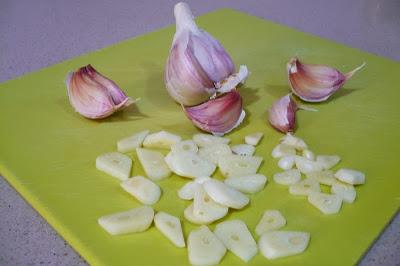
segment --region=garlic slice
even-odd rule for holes
[[[321,163],[314,161],[308,159],[300,156],[296,156],[295,161],[296,166],[300,171],[302,173],[306,174],[312,172],[319,171],[323,170],[323,167]]]
[[[341,181],[346,183],[349,184],[355,185],[364,184],[365,182],[365,174],[359,171],[350,169],[342,168],[343,169],[339,169],[335,174],[335,177]]]
[[[281,157],[279,161],[278,162],[278,167],[284,170],[287,170],[292,169],[295,164],[295,160],[296,156],[292,155],[289,155]]]
[[[115,112],[128,106],[134,103],[135,101],[125,95],[125,94],[116,83],[97,72],[90,64],[85,66],[74,72],[69,73],[66,79],[67,90],[70,102],[74,109],[83,116],[90,119],[101,119],[109,116]]]
[[[224,156],[232,154],[231,147],[230,149],[229,145],[220,143],[216,143],[215,145],[210,145],[205,147],[201,147],[198,152],[199,156],[206,160],[207,160],[216,165],[218,164],[219,158],[223,157]]]
[[[174,145],[171,146],[171,151],[174,152],[190,152],[197,153],[198,151],[198,147],[194,141],[192,140],[185,140],[174,144]]]
[[[239,144],[237,145],[231,146],[231,149],[235,154],[243,156],[251,156],[253,155],[255,151],[255,147],[253,145],[245,144]]]
[[[263,137],[264,134],[261,132],[255,132],[257,133],[250,134],[245,136],[245,143],[250,145],[257,146],[260,141]]]
[[[280,158],[285,156],[296,155],[296,149],[293,147],[283,143],[280,143],[282,144],[278,144],[272,151],[271,154],[273,158]]]
[[[295,94],[303,100],[309,102],[321,102],[326,100],[333,94],[343,86],[345,82],[351,78],[354,74],[365,66],[365,63],[345,74],[343,74],[337,70],[328,66],[301,63],[298,58],[291,58],[287,65],[287,72],[289,83],[293,93]]]
[[[337,155],[319,155],[316,157],[316,161],[320,163],[323,167],[323,168],[327,170],[333,167],[338,164],[341,160],[341,158]]]
[[[308,197],[308,201],[314,206],[319,209],[322,213],[327,214],[335,214],[339,212],[342,204],[342,197],[338,195],[323,193],[314,191],[309,193]]]
[[[289,189],[289,193],[293,195],[308,195],[312,192],[319,192],[321,191],[320,186],[317,180],[312,178],[307,178],[303,180],[294,184],[290,185]]]
[[[236,209],[241,209],[249,203],[249,198],[240,192],[228,186],[220,181],[214,179],[210,179],[203,183],[204,189],[209,196],[216,202],[224,206],[230,207]]]
[[[205,147],[210,145],[221,144],[228,144],[230,143],[230,139],[225,137],[216,136],[208,134],[198,133],[200,134],[197,134],[193,135],[193,141],[200,147]]]
[[[219,97],[196,106],[188,107],[182,106],[187,116],[193,123],[196,126],[204,131],[211,133],[218,136],[222,136],[227,133],[228,133],[238,126],[245,119],[245,112],[242,107],[242,99],[240,95],[236,90],[233,90]]]
[[[304,140],[298,137],[297,137],[290,133],[288,133],[283,137],[281,139],[281,144],[282,144],[293,147],[295,149],[299,151],[302,151],[308,148],[307,144],[304,141]]]
[[[292,99],[290,94],[289,94],[275,101],[269,111],[268,119],[270,124],[276,129],[282,133],[293,132],[295,127],[295,116],[298,109],[296,102]]]
[[[245,81],[249,73],[246,65],[241,65],[239,69],[238,73],[233,74],[226,79],[221,82],[218,82],[216,85],[217,91],[220,93],[225,93],[230,91],[234,88],[239,84],[242,83],[242,85]]]
[[[287,170],[283,172],[274,174],[273,178],[276,183],[283,185],[292,185],[298,183],[301,179],[301,174],[299,170],[297,169],[290,169],[292,170]]]
[[[220,158],[219,161],[218,166],[221,172],[225,177],[236,176],[241,176],[245,175],[256,174],[258,169],[263,161],[263,158],[258,156],[243,156],[232,154],[230,155],[226,155]]]
[[[316,171],[310,172],[306,174],[307,178],[311,178],[316,179],[319,183],[324,185],[331,186],[338,181],[336,179],[334,176],[334,173],[330,170],[323,170],[321,171]]]
[[[259,174],[256,174],[252,175],[241,176],[229,177],[224,180],[225,184],[241,192],[246,193],[253,194],[258,192],[262,190],[264,187],[267,181],[267,177],[263,175]]]
[[[194,178],[202,176],[211,176],[216,169],[216,165],[204,159],[195,153],[189,152],[181,152],[177,153],[171,152],[165,157],[165,162],[166,162],[171,171],[180,176],[191,178]]]
[[[258,236],[260,236],[264,233],[270,231],[278,230],[279,229],[286,225],[286,220],[283,216],[280,211],[276,210],[266,210],[263,214],[262,218],[261,218],[256,227],[255,231]]]
[[[355,201],[356,197],[356,191],[353,185],[348,184],[337,181],[332,185],[331,189],[331,193],[338,195],[341,197],[342,197],[343,201],[347,203],[352,203]]]
[[[152,205],[156,203],[160,199],[161,195],[161,188],[156,184],[150,180],[144,177],[140,176],[136,176],[124,181],[120,184],[123,189],[137,199],[137,200],[146,205]]]

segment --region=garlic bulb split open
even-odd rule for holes
[[[99,119],[107,117],[119,110],[135,102],[123,92],[116,83],[97,72],[89,63],[89,65],[82,67],[76,71],[68,74],[66,81],[67,90],[70,102],[74,109],[83,116],[90,119]]]
[[[291,97],[291,93],[274,102],[269,111],[269,115],[268,119],[270,124],[276,129],[282,133],[293,132],[295,128],[296,112],[299,109],[296,103]]]
[[[289,84],[292,90],[292,92],[303,100],[309,102],[321,102],[326,100],[343,86],[346,81],[351,78],[354,74],[365,66],[365,63],[356,68],[348,73],[344,74],[334,68],[325,65],[305,64],[301,63],[298,58],[294,57],[287,64],[287,72]]]
[[[188,107],[182,106],[187,116],[196,126],[205,131],[217,135],[223,135],[229,132],[239,125],[243,120],[245,116],[245,113],[242,107],[242,99],[240,95],[235,89],[219,97],[196,106]]]
[[[169,56],[167,60],[165,72],[165,81],[167,90],[171,97],[177,102],[185,106],[193,106],[205,102],[212,97],[215,97],[217,93],[225,93],[233,89],[247,77],[248,73],[247,67],[241,66],[238,73],[234,74],[235,68],[232,60],[221,44],[209,34],[203,30],[197,27],[192,14],[188,5],[182,2],[175,5],[174,9],[174,13],[176,21],[176,30]]]

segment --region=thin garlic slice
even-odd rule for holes
[[[307,159],[313,161],[315,160],[315,154],[310,150],[306,149],[302,151],[302,156]]]
[[[171,147],[171,151],[174,152],[190,152],[197,153],[198,151],[198,147],[194,141],[192,140],[186,140],[173,144]]]
[[[316,171],[310,172],[305,175],[309,178],[311,178],[316,179],[319,183],[324,185],[331,186],[336,182],[337,182],[336,178],[334,177],[334,173],[330,170],[324,170],[320,171]]]
[[[171,175],[171,171],[165,161],[163,154],[157,151],[147,149],[143,148],[137,148],[136,151],[139,160],[145,172],[147,177],[154,181],[159,181],[168,177]]]
[[[182,228],[180,220],[176,217],[167,213],[163,212],[158,212],[154,217],[154,222],[157,229],[176,246],[181,248],[185,246],[185,242],[182,230]]]
[[[341,160],[341,158],[337,155],[319,155],[316,157],[316,161],[320,163],[325,170],[326,168],[326,170],[331,168],[338,164]]]
[[[312,192],[319,192],[321,191],[320,186],[317,180],[312,178],[307,178],[301,181],[289,186],[289,193],[293,195],[304,195],[302,196],[308,195]]]
[[[290,133],[288,133],[283,137],[281,139],[281,144],[283,144],[294,148],[299,151],[303,151],[303,150],[307,149],[307,145],[304,141],[304,140],[298,137],[297,137]]]
[[[220,158],[218,165],[221,172],[225,177],[236,176],[241,176],[245,175],[256,174],[264,158],[257,156],[243,156],[232,154],[230,155],[226,155]]]
[[[160,199],[161,195],[161,189],[158,185],[146,178],[141,176],[136,176],[124,181],[120,184],[122,188],[142,203],[146,205],[152,205],[156,203]]]
[[[297,169],[290,169],[292,170],[287,170],[283,172],[274,174],[273,178],[276,183],[283,185],[292,185],[298,183],[301,179],[301,174],[299,170]]]
[[[255,147],[253,145],[245,144],[240,144],[232,146],[231,147],[232,152],[238,155],[246,156],[250,156],[254,154],[255,150]]]
[[[341,197],[342,197],[343,201],[347,203],[352,203],[355,201],[356,197],[356,191],[354,187],[352,185],[340,182],[338,182],[338,181],[334,183],[331,188],[331,193],[338,195]]]
[[[286,225],[286,220],[283,216],[280,211],[276,210],[266,210],[263,214],[263,215],[256,227],[255,231],[257,235],[261,236],[265,232],[277,230],[281,228]]]
[[[280,158],[284,156],[292,155],[296,155],[296,149],[292,146],[287,145],[287,144],[282,143],[280,144],[279,144],[273,149],[271,154],[273,158]]]
[[[129,156],[116,152],[106,153],[101,155],[96,158],[96,168],[108,174],[121,180],[125,180],[129,178],[132,166],[132,161]]]
[[[216,165],[204,159],[197,154],[190,152],[181,152],[177,153],[171,152],[165,157],[165,161],[172,172],[183,177],[194,178],[202,176],[211,176],[216,169]]]
[[[287,170],[292,169],[295,164],[295,160],[296,156],[292,155],[289,155],[281,157],[279,161],[278,162],[278,167],[284,170]]]
[[[314,206],[319,209],[322,213],[327,214],[335,214],[339,212],[342,204],[342,197],[334,194],[330,194],[313,191],[309,193],[308,197],[308,201]]]
[[[321,102],[326,100],[343,86],[345,82],[351,78],[355,73],[364,67],[365,63],[351,71],[345,74],[343,74],[337,70],[329,66],[308,64],[301,63],[298,58],[291,58],[287,65],[287,72],[289,83],[293,93],[295,94],[303,100],[309,102]]]
[[[200,133],[193,135],[193,141],[200,147],[204,147],[217,144],[228,144],[230,143],[230,139],[229,138],[211,135],[209,134]]]
[[[323,165],[318,162],[310,160],[306,158],[300,156],[296,156],[295,161],[295,162],[297,169],[299,169],[300,172],[306,174],[311,172],[320,171],[323,169]]]
[[[240,192],[228,186],[220,181],[214,179],[210,179],[203,183],[204,189],[209,196],[216,202],[224,206],[230,207],[236,209],[241,209],[249,203],[249,198]]]
[[[147,135],[143,142],[143,146],[147,148],[152,148],[169,149],[172,147],[171,146],[181,141],[181,137],[177,135],[170,133],[166,131],[161,131],[159,132],[158,132]]]
[[[145,138],[149,133],[151,131],[147,130],[146,130],[139,132],[129,137],[124,138],[118,141],[117,144],[117,149],[118,151],[123,153],[126,152],[135,151],[136,149],[141,147],[143,142]]]
[[[204,159],[216,165],[217,165],[220,158],[225,156],[228,155],[232,154],[231,148],[227,144],[217,143],[217,144],[204,147],[200,147],[198,154]]]
[[[359,171],[351,169],[342,168],[335,173],[335,177],[341,181],[350,184],[355,185],[364,184],[365,182],[365,174]]]
[[[250,145],[257,146],[263,137],[264,134],[261,132],[255,132],[257,133],[250,134],[245,136],[245,143]]]
[[[259,174],[256,174],[252,175],[241,176],[229,177],[224,180],[225,184],[241,192],[246,193],[253,194],[258,192],[262,190],[264,187],[267,181],[267,177],[263,175]]]

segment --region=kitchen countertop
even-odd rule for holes
[[[0,82],[5,81],[76,56],[143,34],[174,23],[172,11],[175,1],[131,1],[127,0],[115,1],[85,1],[71,0],[54,1],[2,0],[0,4]],[[207,0],[205,1],[189,1],[195,15],[200,15],[219,8],[228,7],[256,16],[267,19],[344,44],[395,60],[400,62],[400,0],[353,0],[321,1],[317,0],[299,1],[282,0],[278,1],[218,1]],[[4,179],[0,176],[0,265],[86,265],[86,263]],[[360,265],[400,265],[400,215],[397,215],[362,259]]]

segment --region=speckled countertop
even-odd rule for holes
[[[173,23],[172,9],[176,1],[167,0],[145,1],[121,0],[117,1],[41,0],[34,1],[26,0],[1,0],[0,5],[0,82],[8,80],[24,74],[62,61],[157,29]],[[223,7],[228,7],[267,19],[385,57],[400,61],[400,0],[338,0],[258,1],[254,0],[240,1],[204,0],[206,1],[189,1],[194,13],[198,15]],[[4,179],[0,176],[0,265],[86,265],[86,263]],[[400,215],[396,216],[362,259],[360,265],[400,265]]]

